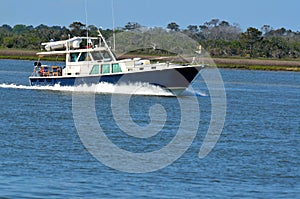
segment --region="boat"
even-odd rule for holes
[[[34,62],[34,67],[32,75],[28,78],[31,86],[52,86],[56,85],[65,86],[74,86],[82,84],[90,85],[104,82],[113,84],[149,83],[147,84],[159,86],[172,92],[173,94],[178,95],[183,92],[196,77],[204,66],[202,65],[179,64],[167,62],[159,63],[161,62],[151,63],[149,59],[134,58],[117,60],[116,56],[105,40],[100,31],[98,37],[75,37],[60,41],[53,41],[42,43],[44,50],[37,53],[39,59]],[[41,63],[41,59],[46,56],[65,56],[65,66],[51,65],[45,65]]]

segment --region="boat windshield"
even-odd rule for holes
[[[91,59],[89,53],[85,52],[82,52],[80,55],[79,59],[78,60],[79,62],[84,61],[91,61]]]
[[[90,54],[86,52],[80,52],[82,53],[77,52],[75,53],[70,53],[70,54],[69,58],[70,62],[78,62],[87,61],[91,61]]]
[[[97,61],[111,61],[111,58],[108,52],[106,51],[93,51],[95,52],[91,52],[91,54],[94,60]]]

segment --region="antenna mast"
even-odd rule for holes
[[[88,29],[88,23],[87,8],[87,0],[85,0],[85,14],[86,28],[87,34],[86,32],[87,38],[87,48],[89,45],[88,41],[89,42],[88,36],[89,38]]]
[[[114,12],[114,0],[112,0],[112,22],[113,28],[112,26],[113,32],[113,51],[115,52],[116,43],[115,42],[115,27]]]

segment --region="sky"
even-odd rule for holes
[[[116,27],[123,27],[129,22],[136,22],[144,26],[151,27],[166,27],[170,22],[175,22],[183,29],[190,25],[201,25],[213,19],[225,20],[231,24],[239,24],[243,31],[250,27],[254,27],[259,29],[264,25],[269,25],[275,29],[283,27],[295,31],[300,31],[300,0],[294,0],[216,0],[135,0],[1,0],[0,13],[0,25],[7,24],[11,26],[18,24],[32,25],[35,27],[41,24],[52,26],[56,25],[68,27],[73,21],[79,21],[85,24],[92,25],[106,29]]]

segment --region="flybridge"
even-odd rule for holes
[[[80,45],[82,41],[82,38],[80,37],[75,37],[70,39],[61,41],[52,41],[44,43],[42,43],[42,46],[44,46],[45,50],[49,51],[60,50],[70,49],[71,48],[76,49],[80,48]]]
[[[81,44],[83,40],[86,40],[86,48],[95,47],[101,46],[101,40],[102,40],[106,48],[109,48],[103,36],[100,31],[99,29],[98,31],[98,37],[76,37],[70,38],[67,40],[55,41],[45,42],[40,45],[44,46],[45,50],[49,51],[62,50],[68,50],[77,49],[82,47]],[[94,46],[94,42],[95,40],[99,40],[97,45]]]
[[[109,47],[106,42],[99,29],[98,32],[99,33],[98,37],[74,37],[67,40],[55,41],[53,41],[42,43],[42,45],[46,51],[37,53],[37,55],[41,56],[46,55],[57,55],[74,53],[89,52],[96,51],[100,51],[104,52],[105,51],[109,54],[111,62],[112,61],[116,61],[116,58],[114,54]]]
[[[70,50],[82,48],[83,47],[81,44],[83,40],[86,40],[86,48],[98,47],[98,45],[94,45],[93,39],[94,40],[100,40],[100,38],[96,37],[74,37],[67,40],[57,41],[52,41],[44,43],[42,43],[42,47],[43,45],[45,49],[47,51],[68,50]],[[99,41],[99,44],[101,44],[101,41]]]

